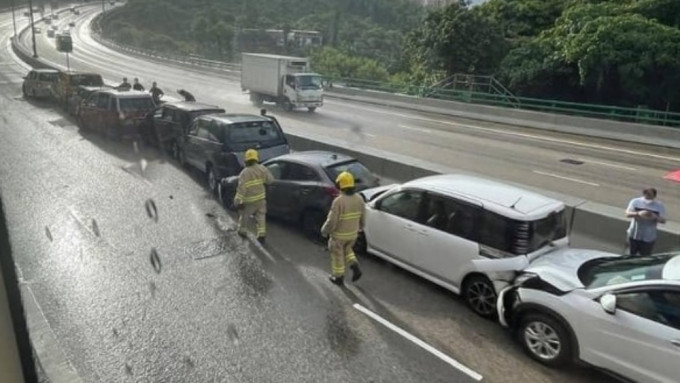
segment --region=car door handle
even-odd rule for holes
[[[680,340],[670,340],[670,343],[677,347],[680,347]]]

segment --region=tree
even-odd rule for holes
[[[469,9],[465,0],[450,5],[443,9],[431,12],[427,17],[422,25],[408,35],[405,50],[410,66],[421,65],[434,70],[443,70],[449,74],[464,73],[490,74],[496,71],[507,50],[507,44],[503,37],[500,25],[477,8]]]

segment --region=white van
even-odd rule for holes
[[[357,244],[361,249],[386,260],[463,296],[471,308],[481,316],[494,317],[497,292],[508,284],[502,281],[511,281],[515,272],[522,269],[530,260],[548,252],[568,245],[565,205],[561,202],[520,188],[480,178],[463,175],[439,175],[414,180],[404,184],[366,190],[361,193],[367,201],[364,234]]]

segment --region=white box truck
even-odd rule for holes
[[[318,74],[310,72],[309,58],[301,58],[266,54],[242,53],[241,87],[245,91],[249,91],[251,101],[258,106],[264,102],[274,102],[289,111],[295,108],[306,108],[312,112],[323,105],[323,96],[322,77]]]

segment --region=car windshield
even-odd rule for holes
[[[95,75],[71,75],[71,85],[76,86],[103,86],[103,82],[101,76]]]
[[[591,289],[606,286],[639,281],[662,279],[665,274],[677,275],[680,259],[680,255],[674,254],[661,254],[652,256],[619,258],[615,259],[599,258],[585,263],[579,268],[578,273],[579,278],[586,288]]]
[[[56,82],[58,79],[58,74],[56,73],[40,73],[39,76],[39,80],[44,81],[52,82]]]
[[[322,85],[322,77],[315,75],[302,75],[297,77],[297,83],[300,89],[321,89]]]
[[[360,185],[359,190],[368,187],[376,186],[377,180],[370,170],[358,161],[354,160],[352,161],[338,164],[325,168],[331,180],[335,180],[340,173],[347,171],[353,175],[356,183]]]
[[[234,151],[242,151],[259,145],[260,149],[284,144],[285,140],[280,128],[274,123],[269,121],[253,121],[251,122],[242,122],[230,124],[227,130],[226,144]]]
[[[151,111],[154,107],[153,100],[149,97],[139,97],[137,98],[119,98],[120,111]]]

